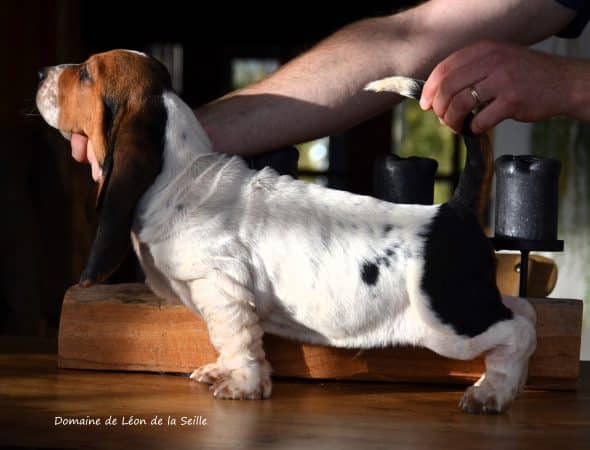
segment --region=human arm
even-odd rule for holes
[[[262,81],[230,94],[198,109],[196,113],[218,151],[229,153],[252,153],[335,133],[388,109],[399,99],[395,96],[370,94],[361,89],[367,82],[390,75],[399,74],[425,78],[437,62],[451,52],[468,44],[484,38],[497,38],[520,44],[530,44],[553,34],[563,28],[574,16],[574,12],[550,0],[520,1],[515,0],[489,1],[432,0],[417,7],[391,16],[360,21],[344,28],[280,69],[277,73]]]

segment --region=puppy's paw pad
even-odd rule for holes
[[[460,408],[464,411],[471,414],[500,414],[505,409],[507,405],[501,405],[493,392],[482,387],[476,386],[472,386],[467,389],[459,403]]]
[[[219,365],[214,363],[204,365],[193,371],[190,377],[192,380],[203,383],[212,384],[219,380],[227,375],[227,371],[224,371]]]

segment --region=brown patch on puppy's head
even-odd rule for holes
[[[91,141],[102,173],[98,182],[97,207],[100,217],[96,236],[87,265],[79,282],[85,286],[104,280],[119,266],[130,245],[130,233],[135,207],[141,196],[153,182],[160,170],[167,116],[162,97],[163,92],[171,88],[170,77],[164,66],[151,57],[135,52],[123,50],[116,50],[94,55],[81,64],[59,66],[49,69],[47,78],[40,86],[36,101],[44,118],[66,136],[74,132],[87,135]],[[55,96],[56,112],[51,110],[50,94]],[[55,124],[48,120],[52,115],[56,116]]]

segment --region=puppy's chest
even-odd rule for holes
[[[210,254],[206,250],[206,248],[200,245],[201,238],[192,238],[194,239],[171,238],[163,242],[144,245],[148,250],[152,257],[152,261],[147,261],[153,268],[169,279],[180,280],[192,280],[204,277],[211,268]]]
[[[166,299],[179,299],[184,303],[192,307],[188,284],[185,280],[198,278],[207,271],[199,252],[192,246],[193,252],[188,251],[187,246],[170,240],[158,243],[151,243],[141,242],[133,231],[131,235],[134,249],[145,275],[148,286],[160,297]]]

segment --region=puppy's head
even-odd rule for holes
[[[99,223],[89,259],[80,281],[84,287],[105,279],[118,267],[129,247],[130,240],[129,236],[136,204],[160,171],[165,129],[167,119],[162,97],[164,91],[171,89],[170,77],[164,66],[154,59],[141,53],[124,50],[115,50],[94,55],[83,63],[62,65],[47,68],[40,71],[40,82],[36,100],[38,109],[47,123],[58,130],[68,139],[73,132],[86,135],[92,142],[100,170],[98,183],[97,208],[99,212]]]

